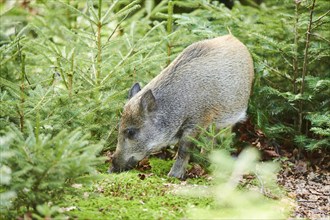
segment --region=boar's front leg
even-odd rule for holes
[[[187,140],[187,138],[181,138],[181,139],[179,142],[179,147],[176,160],[169,173],[168,176],[173,177],[180,178],[178,179],[183,179],[185,178],[186,168],[190,158],[189,148],[190,148],[192,144],[191,141]]]

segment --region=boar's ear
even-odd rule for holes
[[[149,90],[142,95],[140,105],[143,110],[146,111],[150,112],[155,110],[157,106],[156,105],[156,100],[151,90]]]
[[[130,90],[128,94],[128,99],[130,99],[141,90],[141,88],[139,83],[135,83]]]

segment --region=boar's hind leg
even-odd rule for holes
[[[179,147],[177,155],[177,158],[168,175],[168,176],[173,177],[179,178],[180,179],[184,179],[186,170],[186,167],[189,161],[190,156],[189,149],[192,144],[190,141],[186,140],[188,138],[182,138],[179,142]]]

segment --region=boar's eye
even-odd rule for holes
[[[124,132],[127,138],[129,139],[133,139],[137,132],[137,129],[133,128],[129,128],[124,131]]]

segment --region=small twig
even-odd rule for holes
[[[308,202],[314,203],[318,201],[316,200],[297,200],[297,202],[307,202],[310,203]]]
[[[322,24],[330,23],[326,21],[320,21],[322,22],[318,23],[313,27],[312,28],[311,30],[317,29],[318,27],[324,25]]]
[[[264,65],[267,67],[272,71],[276,73],[280,76],[284,78],[285,79],[289,80],[290,82],[294,82],[292,78],[291,80],[290,76],[289,78],[288,75],[282,73],[278,70],[266,64]]]
[[[319,18],[312,22],[312,23],[316,23],[326,16],[326,15],[330,13],[330,10],[328,10],[328,11],[319,17]]]
[[[101,82],[102,85],[105,81],[107,81],[113,71],[127,60],[127,59],[133,52],[135,48],[133,47],[135,46],[133,46],[123,59],[119,62],[117,64],[109,74],[105,77],[104,78]]]
[[[61,66],[61,62],[59,56],[56,60],[57,62],[57,66],[55,66],[55,70],[56,72],[58,68],[58,71],[59,69],[60,75],[64,84],[67,90],[68,88],[68,86],[67,81],[65,77],[65,75]]]
[[[282,57],[290,67],[294,67],[293,66],[289,60],[285,57],[286,53],[281,49],[278,50],[281,52],[280,54]]]
[[[71,58],[71,69],[69,73],[68,74],[68,81],[69,97],[73,96],[72,95],[73,83],[74,65],[74,51]]]
[[[327,42],[328,43],[330,43],[330,41],[323,37],[315,33],[311,33],[311,35],[321,39]]]
[[[116,26],[113,31],[108,38],[106,43],[110,42],[110,41],[112,37],[115,33],[116,31],[122,23],[127,17],[129,14],[126,14],[126,15]],[[106,45],[105,43],[103,46],[103,49]]]

